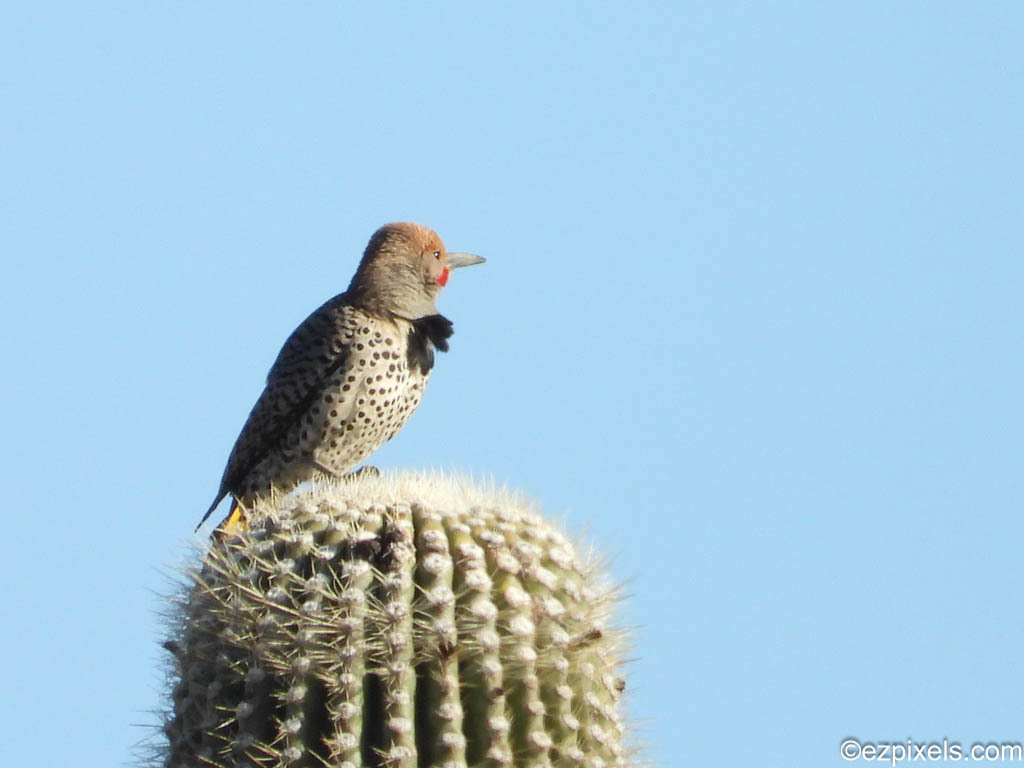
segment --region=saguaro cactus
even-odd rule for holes
[[[511,494],[440,476],[402,475],[341,482],[257,510],[248,533],[214,540],[193,575],[169,649],[173,652],[176,678],[164,731],[169,739],[164,766],[438,766],[623,766],[629,763],[618,706],[622,688],[620,635],[606,626],[612,592],[598,580],[594,565],[580,560],[564,536]]]

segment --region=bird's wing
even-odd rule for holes
[[[345,298],[343,294],[325,303],[296,328],[284,344],[268,374],[266,387],[252,409],[230,454],[216,498],[200,523],[204,522],[224,497],[236,489],[259,462],[282,441],[290,427],[303,417],[322,392],[323,387],[346,361],[347,349],[343,339],[347,316]]]

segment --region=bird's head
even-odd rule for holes
[[[415,223],[401,222],[383,225],[371,238],[349,289],[362,306],[373,311],[392,314],[411,320],[439,313],[434,303],[449,278],[452,269],[485,262],[482,257],[466,253],[448,253],[437,232]]]

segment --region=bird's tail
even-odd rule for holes
[[[244,508],[240,502],[233,497],[230,511],[228,515],[216,529],[215,535],[222,536],[238,535],[246,531],[248,527]]]
[[[209,507],[196,527],[195,532],[203,525],[226,495],[226,492],[222,489]]]
[[[232,502],[228,516],[218,525],[216,530],[220,533],[235,534],[240,533],[248,529],[244,514],[244,509],[237,498],[232,497]],[[210,516],[223,498],[221,494],[214,502],[204,515],[201,521],[196,527],[196,532],[201,527]]]

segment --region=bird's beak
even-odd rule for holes
[[[454,269],[482,263],[486,261],[483,257],[477,255],[466,253],[448,253],[446,263],[449,269]]]

